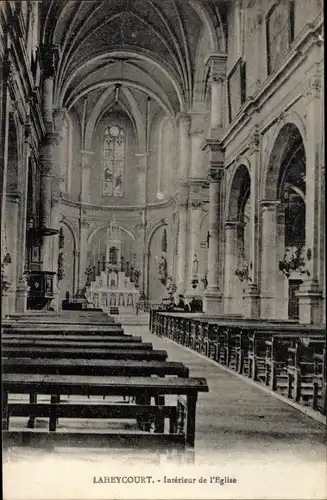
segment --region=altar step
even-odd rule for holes
[[[119,315],[119,308],[115,306],[110,306],[110,309],[109,314],[112,315]]]
[[[145,312],[140,313],[137,315],[133,313],[123,313],[123,312],[118,316],[117,321],[119,322],[123,325],[121,326],[128,325],[148,325],[149,323],[149,313]]]

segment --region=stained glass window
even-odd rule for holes
[[[125,135],[123,130],[117,126],[111,126],[106,129],[104,133],[103,160],[104,177],[103,184],[103,195],[108,196],[119,197],[123,196],[124,178],[125,150]]]

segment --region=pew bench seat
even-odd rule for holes
[[[125,348],[123,350],[120,345],[116,349],[97,348],[93,348],[91,354],[89,348],[85,349],[82,347],[69,348],[61,347],[26,347],[20,346],[18,350],[17,347],[2,346],[2,356],[9,358],[27,357],[32,358],[74,358],[101,359],[105,360],[110,359],[116,359],[125,360],[129,359],[140,360],[152,360],[165,361],[167,358],[167,352],[163,350],[131,349]]]
[[[119,377],[68,376],[62,375],[24,374],[4,373],[3,378],[3,416],[4,440],[10,426],[10,417],[20,415],[41,415],[49,418],[49,433],[55,433],[57,425],[58,418],[80,418],[85,415],[89,418],[141,418],[143,429],[150,433],[153,424],[154,433],[165,434],[164,422],[165,418],[169,418],[169,428],[168,435],[180,434],[183,438],[185,445],[194,446],[195,432],[196,402],[199,392],[209,392],[205,378],[187,378]],[[96,396],[120,396],[135,397],[138,404],[132,405],[91,404],[87,403],[82,404],[60,403],[60,397],[64,395],[75,395],[84,396],[89,394]],[[8,397],[13,394],[46,394],[51,396],[51,403],[10,403]],[[150,405],[152,398],[156,401],[163,395],[175,395],[177,399],[176,405]]]

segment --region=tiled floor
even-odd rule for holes
[[[295,485],[300,483],[308,464],[316,474],[326,465],[326,427],[252,384],[221,368],[213,362],[166,339],[159,338],[151,334],[145,326],[135,326],[127,325],[124,332],[142,336],[144,341],[149,341],[153,343],[154,348],[167,350],[169,360],[184,362],[190,369],[190,376],[206,377],[209,387],[209,393],[199,394],[197,409],[196,438],[195,450],[181,457],[176,453],[162,455],[155,451],[130,450],[126,451],[88,447],[77,449],[68,447],[58,448],[52,452],[25,448],[14,448],[4,453],[4,470],[8,472],[7,478],[16,477],[26,468],[27,462],[34,471],[37,464],[39,470],[46,465],[47,461],[55,460],[56,468],[60,462],[65,469],[69,463],[77,463],[83,468],[87,463],[98,470],[110,461],[110,467],[141,465],[144,473],[151,467],[164,467],[168,464],[178,464],[184,467],[198,467],[198,471],[218,465],[221,473],[224,465],[237,464],[239,476],[246,471],[249,465],[256,470],[253,477],[260,478],[260,471],[263,466],[277,465],[281,470],[278,477],[284,477],[285,487],[279,495],[265,496],[259,488],[247,496],[244,489],[238,496],[223,496],[208,489],[205,498],[312,498],[301,485],[299,492],[293,488],[287,497],[287,478],[291,473],[294,480],[295,472],[287,472],[289,467],[299,475]],[[169,493],[169,498],[204,498],[203,493],[194,491],[188,497],[179,497]],[[316,490],[316,498],[327,498]],[[318,480],[310,476],[311,481],[314,486]],[[102,492],[99,498],[111,498]],[[140,498],[152,498],[143,492]],[[161,491],[157,498],[166,498]],[[58,498],[72,498],[63,496],[58,494]],[[326,486],[321,483],[319,491]],[[133,489],[130,498],[134,498]],[[24,498],[35,498],[28,495]]]

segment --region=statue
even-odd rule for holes
[[[161,256],[161,260],[158,265],[158,267],[159,281],[165,286],[166,286],[168,273],[167,272],[167,261],[165,257],[163,256]]]
[[[192,267],[192,272],[193,276],[197,275],[198,273],[199,263],[197,258],[197,254],[195,253],[194,252],[194,257]]]

